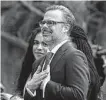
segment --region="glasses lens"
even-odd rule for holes
[[[56,22],[54,21],[47,21],[47,25],[52,26],[56,24]]]
[[[49,21],[43,21],[39,22],[39,25],[42,26],[45,24],[48,24],[46,25],[51,26],[55,24],[55,22],[53,21],[47,20]]]
[[[49,25],[47,26],[52,26],[57,24],[58,23],[65,23],[63,22],[58,22],[50,20],[46,21],[42,20],[44,21],[39,22],[39,25],[42,26],[45,24]]]

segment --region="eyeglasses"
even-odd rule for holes
[[[65,24],[67,22],[60,22],[49,20],[45,21],[45,20],[39,22],[40,27],[41,27],[45,24],[49,25],[47,26],[52,26],[57,24],[61,24],[61,23]]]

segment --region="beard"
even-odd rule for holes
[[[52,41],[53,38],[52,33],[53,35],[53,31],[49,28],[44,27],[42,30],[43,34],[44,41],[48,44]]]
[[[44,36],[44,42],[48,44],[47,45],[51,44],[53,40],[53,37],[50,35],[46,36]]]

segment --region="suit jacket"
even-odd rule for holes
[[[51,80],[47,83],[45,91],[45,100],[85,100],[87,99],[87,95],[89,84],[89,80],[90,76],[88,64],[87,60],[84,54],[80,51],[74,48],[70,42],[67,42],[61,46],[56,53],[53,58],[50,64],[50,72]],[[26,91],[24,98],[24,100],[43,100],[42,95],[42,91],[39,89],[37,89],[37,93],[35,97],[31,97]],[[35,68],[42,62],[44,58],[42,58],[42,60],[37,61],[35,64]]]

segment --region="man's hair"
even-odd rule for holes
[[[73,28],[75,20],[75,18],[71,11],[69,10],[70,9],[62,5],[53,5],[51,6],[50,6],[46,8],[46,12],[50,10],[59,10],[63,12],[64,17],[66,21],[70,26],[71,30]]]

